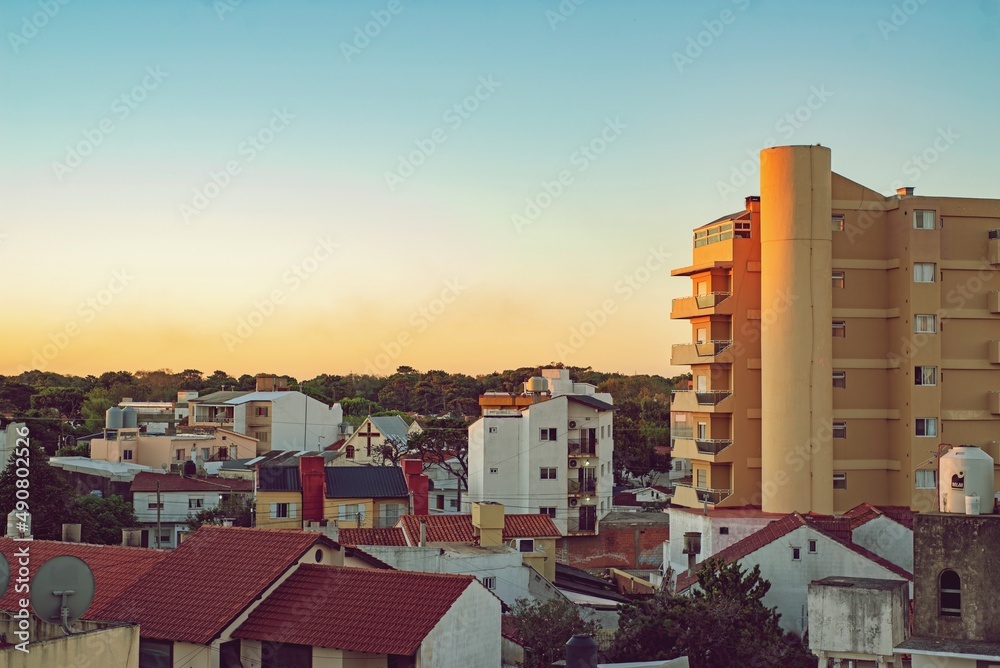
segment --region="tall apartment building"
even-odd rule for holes
[[[597,393],[594,385],[572,382],[566,369],[542,369],[542,377],[530,378],[523,394],[490,393],[479,398],[484,415],[469,427],[468,494],[463,500],[463,509],[476,502],[497,502],[503,504],[509,514],[548,514],[564,535],[595,535],[599,531],[599,520],[611,510],[613,478],[613,399],[608,393]]]
[[[759,507],[766,512],[841,513],[864,501],[931,511],[935,506],[936,456],[940,442],[979,445],[998,461],[1000,438],[1000,200],[917,196],[907,187],[889,198],[831,171],[829,148],[818,146],[782,146],[761,151],[761,197],[748,197],[745,209],[694,230],[693,264],[671,272],[691,279],[692,295],[674,300],[670,317],[691,322],[691,342],[673,346],[672,365],[691,365],[693,388],[672,395],[673,456],[691,460],[692,477],[678,485],[672,504],[687,507]]]

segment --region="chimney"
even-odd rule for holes
[[[683,538],[683,553],[688,555],[688,571],[694,571],[697,561],[697,557],[700,553],[701,539],[701,532],[685,532]]]
[[[423,473],[423,462],[418,459],[403,459],[402,465],[412,505],[411,513],[415,515],[429,515],[429,501],[428,497],[429,483],[428,476]]]
[[[472,503],[472,521],[474,534],[478,539],[478,544],[482,546],[494,546],[503,545],[504,505],[493,502]]]
[[[757,195],[745,197],[745,205],[747,210],[754,212],[760,212],[760,197],[761,196]]]
[[[915,188],[913,187],[901,187],[896,189],[897,196],[902,197],[909,196],[913,196]]]
[[[324,458],[320,456],[301,456],[299,460],[299,465],[302,496],[302,520],[307,521],[317,521],[322,520],[325,503],[325,481]]]
[[[426,542],[427,522],[425,518],[421,518],[420,522],[419,541],[419,547],[426,547]]]
[[[77,523],[64,523],[62,526],[62,542],[73,543],[81,543],[81,524]]]

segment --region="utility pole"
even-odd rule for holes
[[[157,480],[156,487],[156,493],[157,501],[156,505],[157,511],[156,536],[156,545],[157,549],[160,549],[161,523],[161,509],[162,507],[160,491],[160,482]]]

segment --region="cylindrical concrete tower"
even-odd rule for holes
[[[829,148],[818,146],[781,146],[761,151],[761,256],[762,510],[775,513],[806,512],[833,514],[832,391],[831,194],[831,157]]]

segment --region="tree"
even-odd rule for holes
[[[233,519],[233,526],[248,527],[252,526],[252,507],[251,500],[248,496],[232,494],[222,499],[221,504],[213,508],[204,509],[195,514],[189,513],[187,520],[188,525],[193,532],[203,525],[222,525],[225,519]]]
[[[120,545],[122,541],[122,529],[140,526],[131,503],[125,502],[120,495],[111,495],[106,498],[88,496],[77,496],[74,514],[75,521],[81,524],[81,541],[85,543],[111,545]]]
[[[81,409],[81,415],[85,422],[85,426],[89,433],[95,433],[101,430],[105,425],[105,418],[107,410],[118,403],[111,391],[102,387],[96,387],[86,394]]]
[[[778,665],[791,668],[804,668],[816,665],[816,660],[796,637],[783,634],[776,609],[764,606],[763,599],[771,584],[761,577],[759,567],[744,571],[738,563],[726,564],[720,560],[708,559],[698,573],[699,590],[689,597],[662,593],[651,599],[624,607],[619,622],[619,629],[610,651],[611,661],[658,660],[687,656],[693,668],[729,668]]]
[[[61,387],[44,387],[31,397],[30,404],[31,409],[42,411],[52,411],[56,417],[74,418],[79,416],[79,411],[85,396],[84,392],[77,388]]]
[[[31,516],[32,534],[36,539],[61,540],[61,523],[73,521],[76,502],[75,496],[69,485],[49,463],[42,448],[32,435],[19,439],[6,467],[0,476],[0,518],[6,519],[7,515],[14,509],[22,510],[26,507]],[[26,502],[17,507],[18,501]],[[20,490],[22,499],[17,498]]]
[[[432,418],[423,423],[424,431],[410,437],[408,445],[409,452],[418,454],[424,464],[425,471],[431,464],[435,464],[459,480],[460,489],[467,489],[468,471],[468,425],[464,420],[457,418]]]
[[[583,633],[595,633],[598,629],[597,623],[583,619],[576,605],[563,599],[550,600],[543,603],[526,599],[519,599],[512,608],[515,630],[525,649],[525,657],[524,668],[546,668],[556,661],[565,657],[565,645],[573,635]]]

